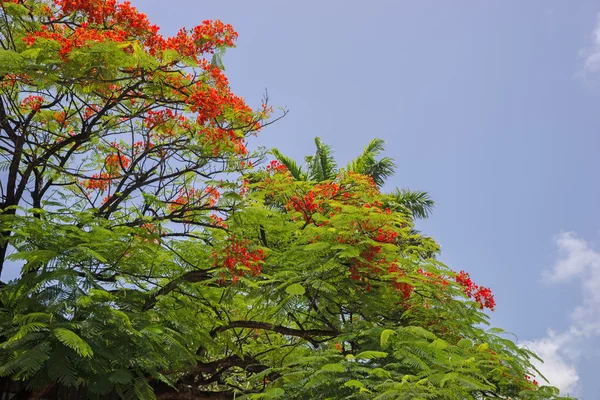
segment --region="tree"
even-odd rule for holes
[[[265,104],[255,112],[229,90],[219,57],[237,36],[231,26],[208,20],[192,30],[183,29],[173,38],[164,38],[145,16],[126,2],[81,0],[3,0],[0,33],[0,151],[4,168],[0,207],[1,267],[9,260],[23,263],[19,277],[0,288],[0,369],[4,392],[23,398],[255,399],[262,398],[314,398],[559,399],[557,390],[529,381],[536,372],[529,360],[536,355],[503,337],[500,329],[483,330],[487,316],[481,309],[495,307],[490,289],[474,284],[466,272],[455,273],[435,259],[439,245],[414,229],[415,219],[428,216],[433,204],[425,193],[404,190],[385,194],[380,188],[395,166],[390,158],[378,158],[384,143],[374,139],[357,159],[338,171],[330,147],[316,139],[317,153],[307,159],[306,171],[274,150],[278,160],[258,171],[251,168],[263,155],[246,151],[246,138],[264,126],[271,109]]]
[[[36,209],[42,209],[53,200],[65,205],[61,196],[69,195],[68,206],[81,211],[93,209],[104,219],[118,219],[129,226],[138,226],[150,220],[181,222],[184,214],[205,211],[212,207],[209,200],[214,194],[208,186],[218,175],[243,170],[249,158],[245,145],[245,137],[258,130],[267,110],[256,113],[229,90],[227,79],[222,71],[220,58],[225,48],[232,46],[237,34],[231,26],[217,21],[205,21],[190,31],[183,29],[174,37],[164,38],[158,32],[158,28],[128,3],[68,0],[52,1],[2,1],[2,21],[0,67],[2,93],[0,106],[2,166],[7,173],[1,189],[2,201],[0,205],[6,218],[16,214],[16,207],[25,204]],[[200,178],[205,186],[194,192],[187,190]],[[0,253],[0,261],[4,261],[7,246],[3,244]],[[156,204],[169,204],[171,208],[163,209]],[[212,54],[212,62],[205,58]],[[179,207],[185,199],[185,207]]]
[[[295,180],[305,181],[309,177],[316,182],[337,179],[338,170],[331,146],[324,144],[319,137],[315,138],[316,151],[315,155],[305,157],[307,168],[307,173],[292,159],[280,153],[278,149],[273,149],[272,153],[283,166],[285,166]],[[396,165],[391,157],[376,158],[385,148],[385,143],[382,139],[374,138],[365,148],[362,154],[350,161],[344,171],[370,176],[378,187],[384,186],[385,179],[393,175]],[[395,194],[397,202],[403,205],[406,210],[412,213],[414,218],[427,218],[433,207],[434,203],[425,192],[402,189],[397,189]]]

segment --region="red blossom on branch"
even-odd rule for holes
[[[260,275],[262,268],[262,264],[265,258],[265,252],[261,249],[250,250],[251,242],[246,239],[239,239],[235,237],[228,238],[226,247],[220,252],[213,252],[212,257],[215,266],[222,266],[228,269],[234,276],[242,276],[249,271],[253,275]]]
[[[21,102],[20,106],[25,109],[29,109],[33,111],[38,111],[43,103],[43,99],[41,96],[35,95],[31,95],[26,97],[21,101]]]
[[[491,290],[488,288],[476,285],[471,279],[468,273],[461,271],[455,278],[456,282],[462,286],[465,293],[469,298],[473,298],[478,304],[479,302],[481,308],[488,308],[492,310],[494,309],[496,305],[494,297]]]

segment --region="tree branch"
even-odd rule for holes
[[[159,296],[167,295],[169,293],[175,290],[181,284],[185,282],[193,283],[198,282],[205,281],[211,278],[210,270],[193,270],[168,283],[159,290],[151,295],[146,301],[142,308],[142,311],[146,311],[152,308],[156,305]]]
[[[340,334],[340,332],[336,330],[312,329],[296,329],[265,322],[253,321],[245,321],[241,320],[239,321],[231,321],[228,325],[219,327],[215,329],[211,332],[211,336],[214,337],[219,333],[232,329],[238,328],[255,329],[269,330],[283,335],[299,337],[309,341],[318,336],[327,336],[334,337]]]

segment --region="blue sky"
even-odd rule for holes
[[[338,159],[345,161],[358,154],[373,136],[387,140],[388,154],[396,159],[400,168],[388,185],[428,191],[438,204],[432,217],[419,227],[442,243],[443,261],[456,270],[468,270],[476,282],[493,288],[499,306],[492,316],[493,324],[505,328],[548,360],[542,368],[554,383],[585,399],[597,399],[600,388],[596,370],[600,369],[600,234],[600,187],[598,183],[600,132],[600,4],[596,1],[518,1],[486,2],[457,0],[450,2],[416,1],[262,1],[137,0],[133,2],[169,35],[182,26],[192,27],[205,19],[220,19],[235,26],[240,35],[237,48],[229,51],[224,60],[233,90],[257,106],[266,87],[273,105],[289,108],[289,115],[261,133],[253,144],[279,148],[283,153],[299,159],[313,151],[313,137],[318,136],[334,146]]]

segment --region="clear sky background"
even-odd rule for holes
[[[233,24],[240,35],[237,48],[229,50],[224,60],[233,90],[257,107],[266,87],[273,105],[289,108],[289,116],[264,130],[253,144],[276,148],[297,159],[314,151],[313,138],[319,136],[334,147],[338,159],[345,161],[358,154],[373,136],[387,140],[388,155],[396,159],[400,168],[388,185],[428,191],[438,204],[433,215],[418,226],[442,244],[442,260],[456,270],[468,270],[475,281],[494,290],[498,306],[492,317],[493,324],[516,334],[519,341],[535,349],[548,361],[542,368],[554,384],[586,400],[600,399],[600,231],[600,189],[598,175],[600,168],[600,1],[509,0],[501,1],[274,1],[135,0],[134,4],[162,28],[163,33],[173,34],[182,26],[193,27],[205,19],[218,19]]]

